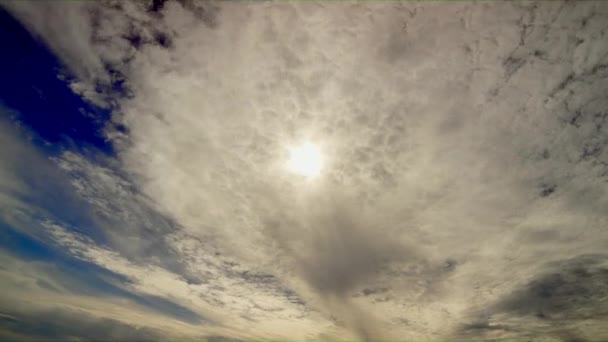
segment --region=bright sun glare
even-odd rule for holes
[[[289,167],[292,172],[310,178],[317,176],[321,169],[322,159],[320,150],[318,146],[309,142],[304,143],[304,144],[291,148],[289,152]]]

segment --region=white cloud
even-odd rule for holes
[[[148,228],[192,275],[206,281],[191,285],[155,264],[141,268],[127,259],[148,256],[149,249],[137,249],[125,258],[97,248],[82,247],[83,256],[115,271],[137,278],[140,290],[177,297],[221,318],[228,330],[246,326],[253,335],[292,338],[439,338],[461,334],[464,322],[473,320],[544,271],[549,263],[603,251],[608,243],[605,182],[607,173],[605,98],[607,44],[603,43],[608,7],[603,2],[481,3],[221,3],[212,24],[190,6],[171,1],[156,15],[137,8],[100,14],[99,30],[107,40],[95,46],[103,60],[115,63],[128,54],[128,63],[118,64],[134,97],[122,100],[115,118],[128,128],[129,134],[116,141],[120,161],[136,186],[133,191],[108,169],[92,169],[73,155],[65,154],[61,162],[84,172],[81,193],[103,212],[116,205],[124,227],[106,227],[116,235],[116,249],[123,235],[145,240]],[[303,182],[284,170],[289,146],[305,138],[320,143],[326,152],[327,164],[315,182]],[[122,29],[152,37],[162,31],[165,43],[127,46]],[[526,323],[504,319],[511,328],[499,331],[503,338],[526,329]],[[284,289],[294,291],[306,305],[290,303]],[[150,212],[162,213],[170,224],[146,219]],[[50,45],[62,49],[55,36],[45,36]],[[75,44],[63,50],[77,55],[82,47]],[[558,337],[562,333],[547,329],[541,336]],[[587,338],[601,336],[602,330],[591,330]],[[58,53],[71,66],[71,58]]]
[[[126,298],[117,297],[84,289],[80,294],[74,290],[83,285],[71,283],[79,279],[75,277],[72,279],[64,274],[65,270],[61,270],[51,262],[40,262],[20,260],[15,256],[1,252],[0,258],[4,267],[0,272],[3,278],[1,299],[3,303],[3,310],[25,317],[39,315],[43,316],[50,312],[52,317],[46,317],[50,321],[54,320],[52,311],[71,313],[77,315],[71,320],[87,318],[98,324],[102,323],[104,319],[111,319],[135,327],[144,327],[154,332],[155,337],[164,336],[177,336],[185,338],[200,333],[200,329],[184,322],[151,311],[146,307]],[[43,326],[47,323],[42,320],[39,324]],[[39,338],[52,338],[52,336],[43,336]],[[181,330],[177,332],[174,330],[177,326]],[[36,333],[34,330],[23,334]]]

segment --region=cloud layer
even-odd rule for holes
[[[71,256],[128,278],[127,291],[149,301],[129,297],[145,316],[143,331],[124,327],[124,336],[172,336],[176,326],[187,337],[225,336],[234,338],[339,339],[537,338],[594,339],[608,336],[605,321],[607,221],[608,139],[605,89],[608,85],[607,2],[368,3],[211,3],[190,1],[144,2],[20,2],[1,3],[59,56],[71,72],[71,88],[89,100],[114,110],[105,133],[117,150],[116,156],[85,156],[67,150],[49,162],[87,208],[87,217],[99,229],[92,231],[47,215],[41,229]],[[311,182],[289,173],[286,168],[288,148],[307,140],[319,143],[326,161],[322,174]],[[134,314],[117,313],[110,317],[90,311],[104,320],[94,327],[135,323]],[[52,323],[55,330],[87,337],[96,332],[84,317],[86,334]],[[148,298],[162,298],[163,324]],[[5,313],[3,322],[19,322],[18,313]]]

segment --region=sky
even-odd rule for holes
[[[608,1],[365,2],[333,1],[217,2],[191,1],[54,1],[0,0],[0,340],[341,340],[430,340],[547,339],[569,341],[608,339]]]

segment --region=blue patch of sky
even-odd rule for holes
[[[112,144],[103,137],[103,129],[110,119],[111,109],[102,108],[84,100],[70,89],[68,83],[58,75],[66,73],[66,68],[48,48],[31,34],[21,23],[0,7],[0,41],[3,47],[0,57],[0,104],[11,111],[0,111],[0,115],[11,116],[10,121],[18,123],[26,128],[34,145],[46,155],[52,155],[70,150],[89,157],[91,150],[111,156],[115,153]],[[53,266],[58,280],[64,279],[61,285],[72,293],[100,296],[104,295],[122,297],[163,314],[192,323],[200,323],[205,320],[197,313],[166,298],[133,292],[128,289],[129,279],[90,262],[78,259],[53,243],[43,233],[33,236],[0,220],[0,248],[25,261],[43,261]],[[24,160],[12,166],[30,188],[26,193],[12,194],[41,212],[30,219],[32,225],[40,226],[40,221],[48,219],[43,212],[51,214],[53,219],[64,223],[73,230],[81,231],[99,243],[103,243],[103,236],[97,229],[86,204],[71,189],[68,178],[51,162],[36,163],[38,170],[32,169],[31,160]],[[126,96],[123,79],[116,77],[114,82],[108,86],[99,85],[100,90],[119,96]],[[41,278],[40,284],[49,288],[53,287]]]
[[[46,157],[56,155],[67,150],[73,151],[90,160],[99,154],[113,156],[115,152],[111,143],[103,136],[103,129],[110,120],[111,109],[102,108],[84,100],[70,89],[68,83],[58,75],[66,73],[66,68],[45,44],[35,37],[16,19],[0,6],[0,41],[3,47],[0,56],[0,115],[6,117],[21,137],[27,135],[31,143]],[[105,241],[103,232],[96,227],[96,219],[90,207],[74,190],[66,173],[58,169],[56,164],[43,159],[35,158],[15,158],[12,165],[5,166],[14,170],[29,188],[22,192],[8,194],[36,209],[35,217],[31,217],[32,221],[39,221],[49,219],[61,222],[103,244]]]
[[[75,190],[71,183],[72,179],[70,175],[59,168],[56,163],[35,154],[29,157],[13,158],[11,165],[3,166],[10,169],[27,188],[9,192],[9,189],[2,189],[9,196],[29,206],[31,210],[29,219],[33,222],[40,222],[48,220],[61,222],[70,227],[78,227],[73,229],[88,236],[100,244],[107,243],[102,230],[97,227],[97,221],[93,209]]]
[[[96,264],[76,258],[68,253],[60,246],[48,243],[38,238],[29,235],[0,222],[0,249],[4,249],[14,256],[24,261],[41,261],[52,265],[53,280],[60,283],[63,291],[67,291],[72,294],[99,297],[108,296],[124,298],[158,313],[183,321],[195,324],[206,322],[202,316],[186,307],[163,297],[133,292],[129,289],[130,281],[128,277],[111,271]],[[41,277],[38,284],[43,287],[52,290],[60,291]]]
[[[16,120],[31,129],[40,139],[36,143],[50,152],[57,152],[67,148],[77,150],[93,148],[110,155],[114,153],[112,144],[103,137],[103,128],[110,118],[111,110],[99,107],[84,100],[70,89],[66,81],[57,76],[67,70],[47,47],[37,39],[18,21],[5,10],[0,7],[0,41],[3,47],[0,56],[0,102],[16,112]],[[121,87],[120,82],[114,87]]]
[[[0,54],[0,104],[11,111],[0,111],[0,115],[11,116],[10,121],[24,126],[36,148],[48,156],[70,150],[89,158],[99,152],[112,157],[115,152],[112,145],[103,135],[103,129],[110,119],[111,111],[87,102],[69,88],[69,84],[58,75],[66,73],[66,69],[47,47],[37,39],[18,21],[0,7],[0,38],[3,48]],[[35,165],[38,169],[31,168],[32,159],[24,159],[11,166],[28,186],[28,191],[12,195],[36,209],[39,213],[29,218],[31,227],[40,227],[35,236],[22,230],[15,228],[0,220],[0,248],[25,261],[43,261],[53,266],[53,272],[63,288],[71,293],[95,296],[113,296],[125,298],[156,312],[184,321],[197,324],[205,321],[199,314],[166,298],[134,292],[129,289],[129,279],[93,263],[78,259],[53,243],[44,232],[40,222],[49,219],[63,223],[68,229],[78,231],[93,239],[97,244],[103,244],[103,234],[98,228],[89,207],[71,188],[67,174],[59,170],[55,164],[48,161],[37,160]],[[117,77],[111,85],[99,85],[100,90],[118,96],[127,96],[123,80]],[[40,278],[39,285],[52,290],[51,284]]]

